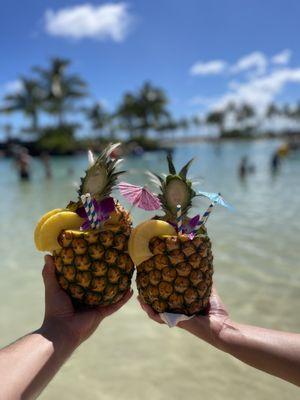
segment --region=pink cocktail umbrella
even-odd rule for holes
[[[143,187],[134,185],[124,182],[120,182],[118,186],[120,192],[131,204],[147,211],[151,211],[159,209],[161,206],[160,202],[157,196],[148,190],[145,186]]]

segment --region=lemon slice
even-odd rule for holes
[[[56,214],[63,211],[63,209],[53,209],[42,216],[38,222],[35,229],[34,234],[34,240],[37,250],[41,250],[40,239],[40,231],[42,226],[46,221],[47,219]]]
[[[60,248],[57,238],[62,230],[66,230],[79,229],[83,222],[83,219],[79,217],[76,213],[68,211],[64,211],[55,214],[51,216],[45,221],[41,227],[39,237],[40,251],[49,251],[51,252]]]
[[[129,240],[128,249],[129,254],[135,265],[138,265],[147,260],[153,256],[149,248],[149,243],[152,238],[156,236],[161,236],[165,235],[172,236],[177,234],[175,228],[167,222],[158,220],[150,220],[142,223],[135,227],[132,232]]]

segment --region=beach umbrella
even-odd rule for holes
[[[123,197],[130,203],[134,206],[136,206],[142,209],[148,211],[158,210],[161,206],[160,202],[157,196],[148,190],[146,186],[143,187],[134,185],[124,182],[120,182],[118,186],[120,192]]]

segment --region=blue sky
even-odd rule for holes
[[[0,18],[0,44],[1,49],[0,76],[0,96],[12,90],[18,90],[18,75],[29,74],[32,65],[46,65],[49,58],[55,55],[72,59],[72,70],[82,75],[90,85],[90,92],[94,100],[103,100],[111,110],[117,104],[124,90],[134,90],[146,79],[165,88],[170,99],[170,109],[178,116],[195,114],[216,107],[221,107],[229,101],[255,103],[259,109],[274,99],[279,102],[296,102],[300,97],[300,54],[299,50],[300,24],[300,2],[296,0],[264,0],[212,0],[208,1],[194,0],[141,0],[118,2],[91,1],[87,3],[73,0],[40,1],[32,0],[2,0]],[[7,120],[1,116],[0,124]]]

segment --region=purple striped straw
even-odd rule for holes
[[[216,203],[214,202],[212,203],[211,203],[207,209],[203,214],[200,220],[199,219],[199,223],[197,227],[197,230],[203,225],[207,222],[207,220],[209,217],[212,211],[212,210]]]
[[[96,229],[99,228],[100,223],[99,223],[97,214],[95,210],[91,196],[89,193],[87,193],[81,196],[81,198],[82,202],[92,229]]]

